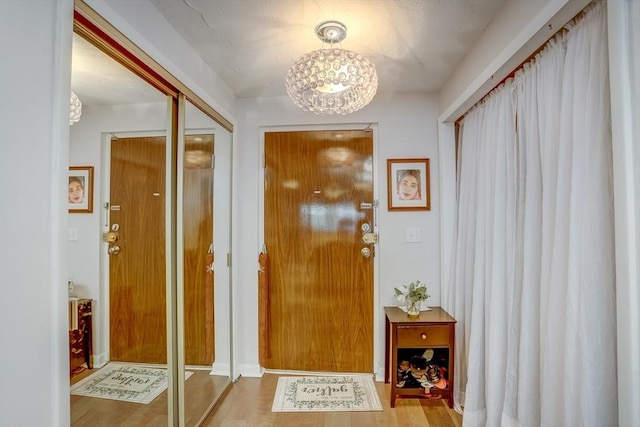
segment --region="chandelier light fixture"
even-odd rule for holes
[[[70,100],[70,125],[72,125],[80,120],[81,115],[82,111],[82,104],[76,94],[72,90]]]
[[[315,29],[316,35],[325,43],[329,43],[329,48],[317,50],[307,53],[297,60],[288,72],[285,84],[290,99],[305,111],[310,111],[316,114],[346,114],[357,111],[367,105],[373,98],[377,90],[378,82],[375,65],[359,54],[333,46],[346,38],[346,25],[336,21],[326,21],[317,25]]]

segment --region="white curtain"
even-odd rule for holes
[[[455,386],[457,404],[464,405],[464,426],[613,426],[617,424],[614,264],[611,164],[611,139],[607,66],[606,8],[598,1],[564,33],[551,40],[539,55],[467,114],[463,120],[460,139],[457,226],[449,291],[445,306],[458,321],[456,343],[456,371]]]
[[[504,362],[503,354],[494,358],[487,350],[493,345],[505,348],[504,318],[508,302],[505,296],[508,271],[513,264],[507,265],[506,259],[514,254],[505,251],[513,239],[513,185],[513,142],[515,135],[515,114],[511,91],[504,85],[490,93],[485,102],[477,106],[465,117],[460,141],[459,160],[457,239],[454,246],[454,257],[457,267],[452,272],[452,282],[455,287],[450,294],[453,304],[447,307],[457,320],[456,356],[468,357],[473,363],[456,363],[454,389],[464,394],[464,384],[468,378],[471,383],[484,384],[492,390],[487,394],[467,393],[465,413],[472,406],[482,412],[487,406],[494,406],[502,399],[504,383],[486,381],[487,372],[497,369],[503,372]],[[495,301],[495,310],[490,310],[488,305]],[[499,259],[503,261],[497,266],[493,261]]]

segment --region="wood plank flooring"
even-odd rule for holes
[[[167,392],[165,391],[149,404],[142,404],[74,395],[70,396],[71,404],[71,427],[121,427],[128,426],[167,427]],[[195,426],[209,410],[214,398],[223,393],[229,378],[209,375],[210,370],[188,369],[194,373],[185,383],[185,420],[187,426]],[[85,371],[72,377],[71,385],[98,370],[94,369]]]
[[[361,412],[324,412],[276,413],[270,412],[279,374],[266,374],[261,378],[241,378],[233,384],[226,395],[205,420],[202,426],[209,427],[460,427],[462,423],[462,416],[450,409],[443,400],[414,399],[398,399],[395,408],[390,408],[390,385],[376,381],[376,387],[383,405],[383,411]]]
[[[355,412],[272,413],[271,408],[279,374],[266,374],[261,378],[241,378],[229,388],[227,393],[201,425],[205,427],[461,427],[463,417],[448,407],[445,401],[422,399],[398,399],[395,408],[390,408],[390,385],[379,382],[375,383],[379,395],[383,405],[383,411]],[[71,395],[72,426],[155,426],[166,427],[167,421],[166,391],[148,405]],[[212,387],[218,391],[224,390],[224,383],[211,376],[205,371],[196,371],[192,377],[186,382],[188,386],[186,399],[187,413],[195,416],[187,418],[187,425],[194,425],[206,409],[212,398]],[[73,377],[72,384],[93,372],[89,370]]]

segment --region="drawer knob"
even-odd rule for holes
[[[423,340],[427,338],[427,337],[426,333],[422,332],[424,333],[421,333],[421,337]]]

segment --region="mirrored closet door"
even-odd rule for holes
[[[72,89],[82,104],[81,118],[70,129],[70,165],[91,166],[92,212],[69,214],[70,279],[74,285],[70,295],[70,315],[73,301],[90,301],[90,309],[78,313],[90,330],[73,330],[70,323],[70,333],[85,338],[78,347],[85,351],[71,369],[71,425],[143,423],[192,426],[201,423],[231,381],[230,308],[230,271],[227,260],[230,249],[231,132],[212,118],[212,110],[196,97],[196,102],[186,101],[181,89],[156,79],[141,78],[134,65],[123,63],[117,41],[92,32],[91,19],[101,19],[77,3],[73,52]]]

